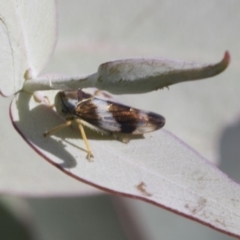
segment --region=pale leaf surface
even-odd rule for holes
[[[100,89],[107,90],[115,94],[140,93],[148,92],[160,89],[180,82],[203,79],[217,75],[226,69],[230,60],[230,56],[228,52],[226,52],[223,59],[219,63],[213,64],[205,64],[190,62],[177,61],[165,59],[151,59],[147,58],[137,59],[126,59],[109,62],[100,65],[96,77],[97,79],[95,87]]]
[[[39,1],[30,1],[26,0],[16,1],[8,1],[0,0],[0,61],[0,92],[5,96],[13,95],[17,91],[21,90],[25,79],[37,76],[46,64],[54,48],[56,37],[56,11],[55,2],[47,0]]]
[[[52,74],[53,75],[45,75],[25,82],[23,89],[28,92],[32,92],[42,90],[56,89],[61,90],[65,90],[94,87],[99,89],[108,91],[115,94],[131,94],[151,92],[178,83],[188,81],[203,79],[215,76],[225,70],[229,64],[230,60],[230,54],[226,51],[222,60],[215,64],[208,64],[180,61],[165,59],[144,58],[124,59],[104,63],[100,65],[97,72],[91,75],[81,76],[70,76],[64,77]]]
[[[36,103],[32,96],[22,92],[15,97],[11,105],[11,118],[16,129],[29,144],[43,157],[62,171],[75,178],[108,191],[141,199],[148,202],[153,203],[211,226],[219,230],[240,236],[240,187],[234,182],[181,141],[165,130],[161,130],[147,134],[143,138],[133,139],[126,145],[109,137],[102,136],[92,131],[86,131],[94,157],[92,163],[87,160],[83,142],[75,125],[65,129],[48,138],[43,137],[44,132],[64,122],[48,105]],[[53,102],[54,92],[48,97]]]

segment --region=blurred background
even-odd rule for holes
[[[198,2],[189,0],[172,1],[162,0],[101,0],[97,1],[89,0],[57,0],[58,16],[58,40],[55,51],[43,73],[61,73],[67,75],[95,73],[100,63],[116,59],[134,57],[161,57],[186,61],[217,62],[222,58],[225,50],[229,50],[231,55],[231,66],[222,74],[210,79],[171,86],[169,90],[165,89],[146,94],[117,96],[122,101],[130,105],[162,114],[167,119],[166,128],[191,146],[215,164],[231,178],[239,183],[240,155],[240,123],[239,119],[240,113],[239,94],[240,34],[239,29],[240,17],[239,13],[240,1],[206,0]],[[22,195],[30,195],[32,197],[24,198],[2,195],[0,199],[0,239],[37,239],[41,240],[90,239],[141,239],[182,239],[186,240],[195,239],[234,239],[226,235],[167,211],[137,200],[109,195],[70,178],[48,163],[31,149],[14,130],[7,114],[11,98],[0,98],[2,122],[0,129],[2,140],[0,148],[2,164],[7,163],[0,168],[0,176],[6,187],[5,192]]]

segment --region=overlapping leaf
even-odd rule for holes
[[[0,7],[0,64],[1,68],[0,75],[0,92],[5,96],[9,96],[22,89],[23,84],[26,79],[35,77],[40,73],[47,62],[54,48],[56,37],[56,11],[55,2],[46,0],[42,1],[30,1],[26,0],[18,1],[8,1],[0,0]]]

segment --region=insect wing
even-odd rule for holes
[[[165,123],[165,119],[161,115],[151,112],[144,111],[137,109],[121,104],[107,100],[101,99],[95,97],[86,101],[80,102],[77,106],[75,111],[75,115],[88,123],[101,129],[110,132],[122,133],[131,134],[141,134],[153,131],[163,127]]]

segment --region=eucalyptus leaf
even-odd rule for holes
[[[35,77],[42,71],[54,49],[56,38],[56,10],[55,1],[44,0],[42,1],[31,1],[27,0],[15,1],[8,1],[0,0],[0,65],[1,69],[0,74],[0,91],[2,95],[9,96],[22,89],[24,81],[29,78]]]
[[[88,140],[94,155],[94,161],[87,160],[83,142],[78,129],[74,126],[66,128],[47,138],[43,137],[44,132],[66,121],[58,115],[47,105],[37,103],[32,95],[20,91],[14,99],[11,105],[10,112],[13,125],[27,143],[38,153],[55,166],[70,176],[76,179],[109,192],[140,199],[160,206],[182,215],[201,222],[214,228],[234,235],[240,236],[240,195],[240,186],[231,180],[224,174],[184,143],[166,130],[159,130],[145,135],[141,138],[131,139],[127,145],[108,136],[102,136],[92,131],[87,131]],[[48,91],[44,93],[51,101],[56,93]]]
[[[26,81],[23,89],[28,92],[32,92],[40,90],[59,89],[66,90],[91,87],[95,87],[99,89],[106,90],[115,94],[145,93],[160,89],[178,83],[186,81],[197,80],[211,77],[220,73],[226,69],[230,61],[230,56],[228,52],[225,52],[223,59],[219,62],[215,64],[203,64],[191,62],[187,62],[164,59],[153,59],[147,58],[125,59],[104,63],[99,66],[97,73],[91,75],[81,76],[74,76],[60,77],[57,75],[49,75]]]

